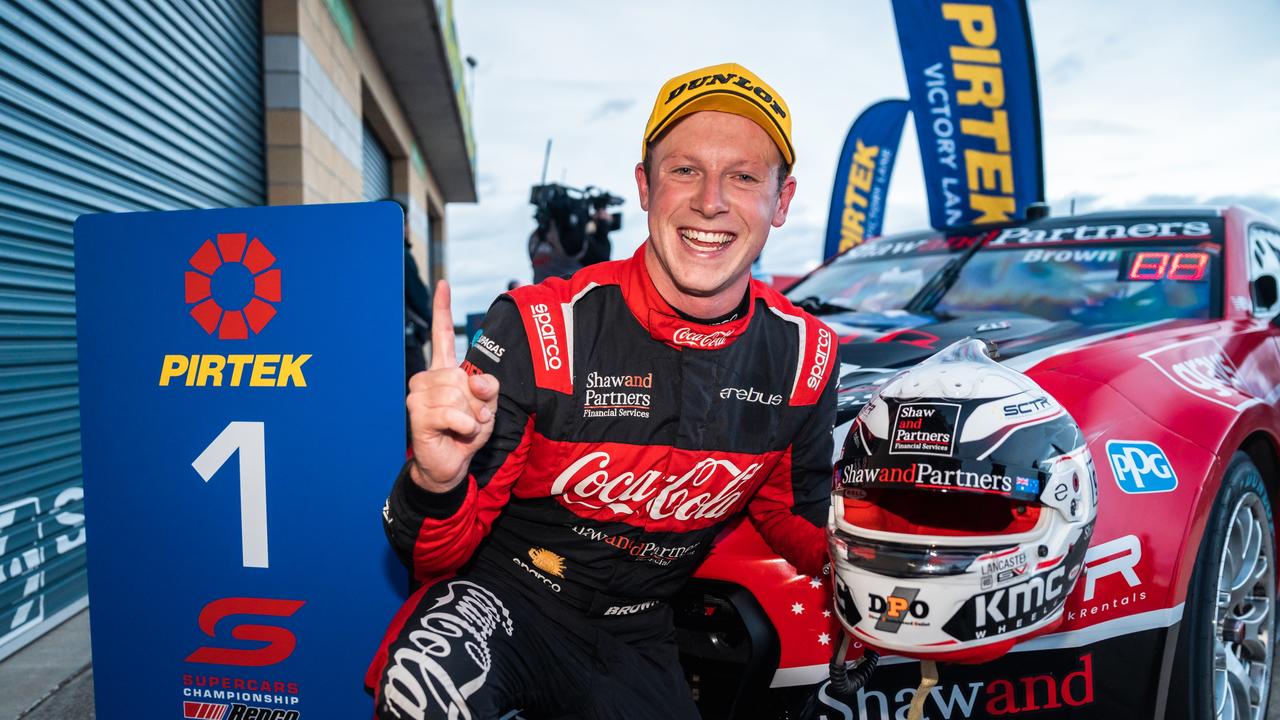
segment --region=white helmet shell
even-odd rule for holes
[[[1097,491],[1092,460],[1079,427],[1063,407],[1031,379],[992,360],[981,340],[965,340],[950,346],[924,362],[893,377],[870,400],[851,427],[835,472],[828,536],[835,573],[837,612],[847,631],[870,647],[914,657],[980,663],[1002,654],[1018,642],[1051,629],[1061,621],[1063,605],[1080,572],[1096,515]]]

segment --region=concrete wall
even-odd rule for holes
[[[403,112],[354,13],[344,0],[263,0],[264,87],[266,114],[267,202],[275,205],[361,201],[362,197],[361,152],[361,123],[367,123],[391,157],[393,195],[409,208],[407,215],[412,252],[425,279],[443,277],[443,252],[435,265],[428,265],[429,226],[435,242],[444,241],[444,202],[436,182],[430,173]]]

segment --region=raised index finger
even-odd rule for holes
[[[450,290],[447,281],[441,280],[437,285],[436,292],[433,299],[432,324],[432,358],[431,369],[456,367],[458,364],[455,352],[454,341],[454,329],[451,312],[451,303]]]

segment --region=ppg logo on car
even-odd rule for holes
[[[1117,484],[1123,492],[1133,494],[1170,492],[1177,487],[1177,476],[1162,449],[1153,443],[1144,441],[1111,440],[1106,445],[1108,458]]]

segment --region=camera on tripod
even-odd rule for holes
[[[529,202],[536,207],[535,216],[540,226],[554,220],[559,226],[578,231],[585,227],[586,223],[601,209],[624,204],[624,199],[592,186],[580,189],[553,183],[532,186]],[[622,213],[615,212],[610,214],[609,224],[602,230],[609,232],[620,230],[622,222]]]

